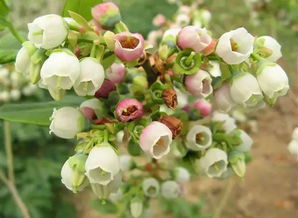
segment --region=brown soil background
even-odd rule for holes
[[[287,150],[287,146],[291,138],[292,130],[298,126],[298,97],[293,93],[298,93],[296,88],[295,92],[291,92],[287,97],[281,98],[274,108],[267,108],[261,111],[257,115],[258,124],[259,131],[251,134],[254,140],[252,155],[253,159],[247,168],[247,172],[245,178],[241,180],[236,178],[223,181],[219,181],[211,179],[205,177],[198,180],[193,181],[186,185],[187,193],[185,197],[190,200],[194,200],[201,196],[207,199],[207,206],[205,210],[212,213],[218,208],[220,204],[224,204],[223,211],[222,209],[220,218],[298,218],[298,162],[295,157],[291,156]],[[90,207],[89,200],[95,197],[91,193],[85,192],[74,196],[79,218],[111,218],[116,216],[99,214]],[[168,218],[173,217],[169,214],[163,214],[156,203],[153,202],[152,209],[152,217],[157,216],[161,218]],[[222,200],[224,194],[228,188],[231,188],[226,200]]]

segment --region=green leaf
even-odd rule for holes
[[[15,38],[11,33],[8,33],[0,37],[0,64],[4,64],[7,63],[12,62],[15,60],[18,50],[20,49],[21,45]]]
[[[117,213],[117,209],[116,205],[109,201],[104,201],[104,202],[100,200],[94,200],[91,202],[91,206],[96,210],[101,213],[108,214],[113,214]]]
[[[71,96],[67,96],[61,101],[54,101],[35,103],[29,103],[11,104],[7,104],[1,107],[0,108],[0,119],[1,119],[13,122],[17,122],[37,125],[48,126],[50,123],[49,117],[50,117],[52,113],[54,108],[59,108],[65,106],[79,106],[83,99],[80,97]]]
[[[6,17],[8,15],[9,11],[9,9],[5,1],[4,0],[0,0],[0,17]]]
[[[91,13],[91,8],[96,5],[102,3],[102,0],[66,0],[63,11],[63,16],[69,16],[69,11],[72,11],[77,13],[81,15],[86,19],[89,20],[92,18]]]

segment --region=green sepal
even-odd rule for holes
[[[129,31],[128,27],[125,25],[127,24],[125,24],[121,21],[115,24],[115,28],[114,32],[119,33],[127,31]]]
[[[186,75],[197,73],[201,65],[202,61],[201,59],[201,55],[190,50],[183,50],[185,51],[180,51],[177,56],[174,63],[173,70],[175,74],[188,74]]]
[[[72,11],[68,11],[69,14],[71,18],[72,18],[79,24],[83,26],[86,30],[91,30],[92,32],[92,29],[89,24],[87,20],[84,17],[77,13]]]
[[[141,155],[142,151],[141,153],[141,149],[138,143],[137,143],[133,140],[129,140],[128,144],[127,149],[130,155],[134,156],[138,156]]]
[[[155,82],[151,85],[150,90],[151,97],[154,103],[159,104],[163,104],[164,102],[163,98],[162,97],[163,91],[168,88],[169,88],[169,85],[161,83],[162,82],[156,81],[158,82]]]
[[[245,155],[244,153],[238,151],[234,151],[230,153],[228,159],[230,164],[233,171],[238,177],[243,178],[245,174],[246,170]]]

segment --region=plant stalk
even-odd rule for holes
[[[15,184],[14,168],[13,159],[12,143],[11,132],[11,123],[7,121],[4,121],[4,141],[6,154],[7,162],[7,172],[9,180],[14,184]]]
[[[30,218],[30,215],[28,209],[20,197],[17,190],[15,186],[10,180],[6,178],[4,174],[0,171],[0,180],[6,185],[13,197],[13,200],[14,198],[16,204],[19,208],[23,217],[24,218]]]

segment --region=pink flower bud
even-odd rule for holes
[[[106,2],[106,3],[99,4],[92,8],[92,16],[96,24],[97,24],[105,29],[110,29],[114,27],[116,23],[117,23],[121,20],[121,16],[119,10],[119,9],[114,3],[110,2]]]
[[[193,104],[193,105],[198,111],[202,116],[206,116],[210,115],[210,114],[212,110],[212,105],[207,101],[203,99],[198,99],[200,100],[196,100]]]
[[[185,84],[186,88],[193,96],[198,97],[206,97],[210,95],[212,93],[213,89],[211,85],[212,80],[210,76],[206,71],[200,70],[196,73],[191,75],[187,75],[185,79]]]
[[[141,103],[137,100],[132,98],[128,98],[121,100],[118,104],[116,109],[116,113],[120,121],[125,122],[131,121],[141,117],[143,114],[143,107]]]
[[[110,92],[114,91],[116,88],[115,84],[109,80],[107,79],[105,79],[101,87],[96,91],[95,96],[97,98],[107,98],[109,96]]]
[[[159,26],[157,27],[162,26],[166,23],[166,19],[164,15],[160,14],[159,14],[155,16],[153,20],[153,25],[155,26]]]
[[[115,49],[114,51],[117,57],[123,61],[125,61],[129,62],[138,59],[143,54],[144,48],[144,40],[142,35],[137,33],[131,33],[126,31],[115,35],[114,37],[115,41]]]
[[[101,102],[97,99],[95,98],[91,98],[93,99],[89,99],[83,102],[82,103],[80,106],[80,110],[87,119],[91,121],[96,119],[97,117],[97,111],[99,111],[100,110],[102,106]]]
[[[124,78],[126,73],[125,68],[125,66],[121,63],[113,63],[110,68],[107,69],[106,74],[106,78],[110,80],[110,81],[114,83],[118,83],[122,82]]]
[[[141,134],[140,137],[140,145],[143,151],[147,153],[151,156],[156,159],[160,159],[161,158],[165,155],[169,153],[170,149],[170,145],[172,141],[172,133],[170,129],[164,124],[160,122],[156,121],[153,121],[153,122],[143,129]]]
[[[212,40],[211,36],[207,33],[207,30],[203,28],[199,28],[194,26],[186,26],[179,32],[177,40],[177,45],[182,49],[191,49],[196,52],[200,52],[209,46],[209,45],[212,41]]]

